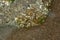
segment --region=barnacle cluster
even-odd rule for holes
[[[44,4],[43,0],[4,0],[2,1],[0,0],[0,17],[1,15],[0,20],[1,21],[0,24],[4,24],[15,25],[18,27],[29,27],[41,24],[44,22],[47,16],[49,11],[48,6],[49,6],[49,2],[45,3]],[[2,17],[3,17],[3,18],[2,19]]]

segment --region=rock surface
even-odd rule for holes
[[[39,26],[41,25],[37,26],[27,29],[23,28],[24,29],[19,29],[11,32],[8,36],[9,37],[3,36],[7,38],[4,38],[0,37],[0,40],[60,40],[60,0],[54,0],[54,2],[52,4],[51,9],[52,7],[52,12],[50,12],[50,14],[46,21],[43,25]],[[3,34],[5,33],[0,32]],[[0,30],[1,30],[1,29],[0,28]],[[3,29],[2,28],[2,30],[3,30]]]

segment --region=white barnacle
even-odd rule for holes
[[[15,21],[18,19],[16,16]]]
[[[0,2],[4,3],[4,5],[9,6],[10,4],[10,2],[8,1],[4,1],[4,0]]]
[[[5,11],[5,12],[8,17],[10,17],[9,19],[9,21],[11,21],[10,23],[12,23],[13,24],[12,19],[11,18],[13,17],[13,20],[16,25],[18,25],[19,27],[30,27],[30,26],[34,26],[38,24],[41,22],[40,19],[41,19],[41,17],[44,17],[45,18],[44,16],[47,15],[49,11],[48,8],[46,6],[48,6],[48,1],[46,5],[42,2],[42,0],[36,0],[37,1],[31,4],[30,2],[25,0],[24,1],[22,0],[20,1],[20,0],[18,0],[16,3],[15,2],[14,3],[11,3],[12,5],[11,6],[9,1],[4,1],[2,2],[3,4],[0,4],[0,5],[3,5],[4,7],[5,8],[6,6],[11,9],[9,9],[10,11],[8,12],[5,11],[5,9],[3,11]],[[11,13],[11,15],[7,15],[7,14],[9,14],[9,12]],[[20,4],[20,2],[23,2]],[[0,15],[3,15],[0,13]],[[26,7],[25,4],[27,5]],[[30,4],[28,5],[28,4]],[[27,7],[27,6],[29,6]],[[14,9],[12,10],[12,9]],[[11,16],[13,16],[11,17]],[[2,21],[0,20],[0,21]],[[25,1],[26,1],[26,2]],[[10,5],[10,6],[9,6]],[[10,7],[11,7],[11,8]],[[44,20],[43,21],[44,21]]]

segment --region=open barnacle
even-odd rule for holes
[[[45,3],[43,2],[43,0],[16,0],[16,1],[15,0],[8,0],[9,3],[11,1],[15,3],[12,3],[13,5],[10,5],[9,7],[7,7],[7,9],[5,8],[5,9],[3,8],[2,9],[4,9],[4,10],[2,10],[2,13],[4,14],[4,19],[6,19],[6,21],[5,22],[7,22],[5,23],[6,24],[6,23],[10,25],[12,24],[12,25],[16,25],[17,27],[31,27],[31,26],[35,26],[36,25],[42,24],[45,21],[46,17],[47,17],[49,10],[48,6],[51,6],[49,5],[50,3],[49,2]],[[15,2],[14,1],[15,1]],[[1,12],[0,12],[1,13]]]

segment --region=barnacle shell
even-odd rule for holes
[[[49,9],[46,7],[49,6],[49,3],[46,4],[42,0],[15,0],[15,1],[13,0],[14,2],[12,4],[9,2],[8,3],[10,3],[10,5],[9,6],[7,6],[8,4],[7,5],[4,5],[4,7],[2,6],[2,7],[0,7],[0,10],[2,10],[0,13],[5,14],[3,15],[3,19],[0,18],[2,20],[4,21],[3,24],[16,25],[17,27],[31,27],[31,26],[35,26],[36,25],[42,24],[45,20],[48,14],[49,11]],[[0,5],[1,5],[1,4]],[[48,4],[48,5],[47,4]],[[5,19],[5,20],[4,20]]]

